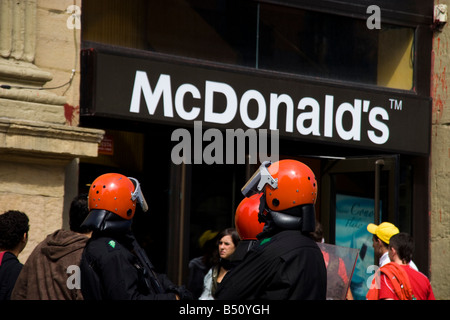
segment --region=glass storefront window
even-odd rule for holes
[[[368,29],[365,20],[355,19],[334,15],[270,5],[261,5],[259,20],[259,45],[258,68],[267,69],[323,78],[383,86],[409,90],[413,88],[413,50],[414,30],[410,28],[383,25],[381,29]]]
[[[181,0],[153,1],[144,0],[114,1],[99,0],[83,2],[82,29],[82,40],[91,41],[181,56],[185,57],[235,65],[254,67],[256,51],[256,3],[252,1],[215,1]]]
[[[306,10],[242,0],[212,1],[186,0],[151,1],[142,0],[116,1],[97,0],[83,2],[82,27],[82,41],[91,41],[163,53],[208,61],[308,76],[320,78],[408,90],[413,90],[414,52],[414,41],[415,33],[413,28],[382,24],[381,29],[367,29],[366,20]]]

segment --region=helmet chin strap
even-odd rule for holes
[[[285,210],[282,212],[272,210],[267,207],[265,194],[263,194],[260,199],[260,204],[258,216],[258,221],[261,223],[266,223],[270,218],[277,227],[286,230],[299,230],[303,232],[313,232],[315,229],[315,210],[313,204],[308,204],[302,205]]]
[[[81,226],[89,228],[90,230],[104,232],[102,231],[122,232],[130,231],[132,220],[126,220],[115,214],[109,211],[105,210],[96,210],[91,210]]]
[[[298,217],[290,215],[280,212],[269,210],[269,214],[270,214],[274,222],[279,228],[287,230],[300,230],[302,226],[302,217]]]
[[[267,220],[266,214],[264,213],[266,210],[266,198],[265,193],[262,193],[261,197],[260,198],[260,202],[258,214],[258,222],[261,223],[265,223]]]

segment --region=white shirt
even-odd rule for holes
[[[205,276],[204,278],[203,291],[200,297],[199,296],[199,300],[214,300],[214,298],[211,293],[212,280],[212,276],[213,268],[211,268]]]
[[[390,262],[390,259],[388,255],[388,252],[386,252],[380,257],[379,262],[379,267],[381,267]],[[418,269],[414,262],[411,260],[409,264],[411,268],[412,268],[417,271],[418,271]]]

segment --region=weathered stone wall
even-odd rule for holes
[[[30,220],[29,241],[24,251],[20,254],[19,259],[24,262],[35,246],[53,231],[67,225],[68,204],[76,194],[78,182],[77,177],[77,159],[81,157],[96,157],[99,142],[104,131],[77,127],[79,120],[77,110],[79,103],[79,63],[80,29],[68,27],[67,21],[77,19],[65,10],[75,1],[53,0],[1,0],[0,5],[0,84],[12,87],[0,89],[0,213],[9,210],[20,210],[26,213]],[[80,7],[82,1],[77,1]]]
[[[449,42],[450,38],[450,26],[448,22],[441,31],[436,31],[434,35],[432,57],[433,57],[431,94],[433,99],[433,105],[432,130],[431,135],[432,140],[430,176],[430,196],[431,206],[430,210],[431,228],[431,280],[436,299],[450,299],[450,274],[447,269],[450,261],[450,96],[448,91],[450,62]],[[441,1],[435,1],[435,4],[446,4],[450,7],[450,0]]]
[[[64,110],[65,121],[69,125],[77,126],[79,122],[79,102],[80,62],[81,16],[81,0],[37,0],[37,34],[36,55],[35,64],[41,68],[51,73],[53,77],[45,86],[48,87],[56,87],[69,81],[72,75],[72,70],[75,70],[73,77],[71,86],[65,86],[61,88],[52,90],[53,93],[65,97]]]
[[[30,220],[29,242],[24,250],[18,258],[24,263],[26,258],[38,242],[42,240],[45,235],[56,229],[61,228],[64,190],[64,167],[60,165],[49,166],[44,164],[24,163],[16,162],[0,161],[0,208],[2,213],[7,210],[19,210],[25,212],[28,216]]]

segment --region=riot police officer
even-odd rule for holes
[[[258,240],[251,248],[241,263],[231,270],[222,281],[216,292],[216,299],[230,300],[270,299],[276,300],[293,299],[326,299],[326,282],[327,276],[323,256],[316,242],[308,236],[315,229],[315,214],[314,205],[317,198],[317,182],[314,174],[308,166],[296,160],[282,160],[274,163],[264,162],[242,189],[244,196],[249,197],[255,194],[262,193],[260,197],[259,220],[265,224],[263,230],[258,236]]]
[[[182,287],[175,286],[165,275],[156,273],[153,266],[131,231],[131,223],[138,203],[143,211],[147,211],[148,207],[137,179],[116,173],[108,173],[98,177],[91,185],[88,197],[89,214],[82,225],[92,229],[93,233],[83,252],[80,266],[81,272],[81,288],[84,298],[88,300],[108,299],[113,300],[139,300],[182,299],[191,297],[190,293]]]

